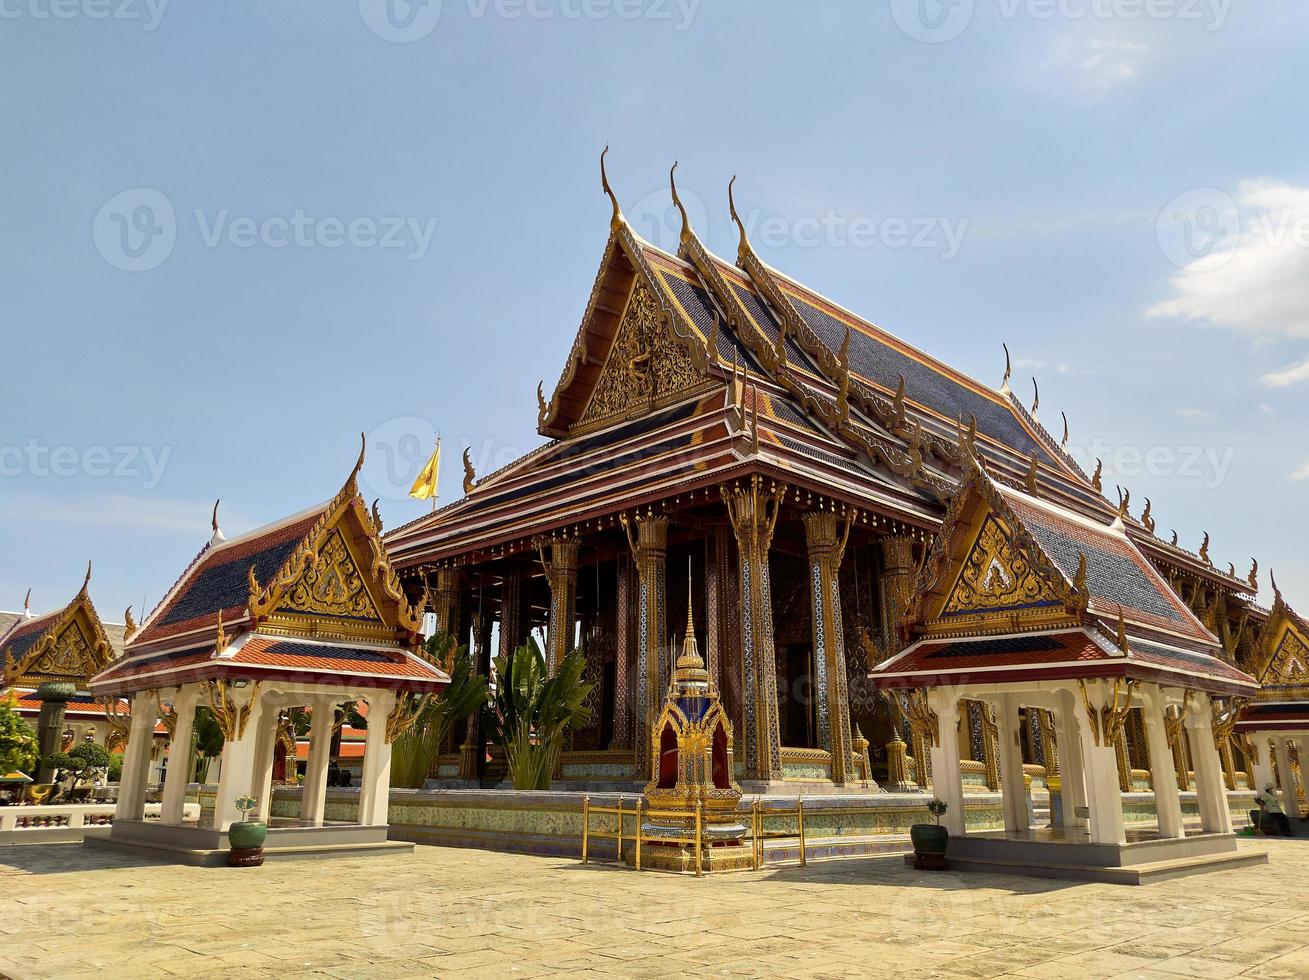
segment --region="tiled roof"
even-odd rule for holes
[[[345,675],[371,675],[441,681],[442,676],[435,668],[415,657],[406,655],[398,649],[389,651],[323,643],[312,643],[256,636],[241,646],[231,663],[254,666],[288,668],[296,671],[329,672]]]
[[[42,637],[49,628],[54,625],[63,610],[60,610],[26,619],[21,617],[11,625],[9,632],[0,638],[0,667],[19,661]]]
[[[1092,612],[1115,617],[1120,604],[1127,618],[1208,644],[1216,642],[1128,538],[1108,527],[1060,510],[1056,505],[1040,502],[1010,489],[1002,488],[1004,498],[1047,556],[1072,581],[1077,572],[1081,553],[1087,556],[1087,586],[1091,594]]]
[[[227,624],[244,614],[249,597],[248,570],[253,565],[260,582],[266,581],[280,568],[325,510],[325,505],[294,520],[205,550],[188,570],[163,605],[153,613],[138,635],[133,638],[133,646],[201,628],[216,628],[219,612]]]
[[[873,674],[897,677],[908,674],[947,676],[962,672],[975,672],[989,669],[1006,673],[1059,666],[1068,669],[1063,672],[1091,676],[1097,664],[1114,659],[1084,631],[1075,630],[1058,633],[1029,634],[1020,636],[953,639],[923,642],[875,669]],[[1126,658],[1118,658],[1121,665]]]

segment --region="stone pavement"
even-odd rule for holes
[[[0,973],[16,977],[333,977],[337,978],[603,976],[654,977],[682,974],[812,977],[880,976],[945,977],[1309,977],[1309,843],[1260,839],[1240,846],[1269,849],[1271,864],[1135,888],[982,875],[913,872],[898,857],[843,860],[700,880],[558,859],[420,846],[413,856],[282,862],[255,869],[201,869],[151,864],[73,845],[0,847]]]

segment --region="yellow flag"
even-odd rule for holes
[[[425,466],[416,479],[409,493],[411,497],[422,500],[430,499],[436,496],[439,470],[441,447],[440,441],[438,438],[434,452]]]

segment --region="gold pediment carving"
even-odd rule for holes
[[[663,400],[694,388],[705,379],[682,344],[673,336],[655,296],[646,285],[638,281],[632,291],[623,319],[578,425],[584,428],[622,416],[636,409],[648,409]]]
[[[1261,682],[1265,688],[1281,688],[1283,693],[1289,688],[1309,691],[1309,645],[1305,637],[1288,625],[1276,647]]]
[[[987,514],[970,551],[963,563],[953,588],[947,597],[941,613],[945,617],[999,610],[1011,610],[1062,604],[1062,598],[1053,585],[1037,572],[1028,556],[1016,545],[1008,532],[993,515]]]
[[[297,579],[283,595],[278,611],[359,620],[382,620],[381,615],[370,594],[362,574],[338,528],[333,530]]]

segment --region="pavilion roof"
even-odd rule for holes
[[[429,690],[447,681],[446,675],[417,655],[421,625],[382,546],[375,517],[369,514],[356,487],[362,452],[347,482],[332,500],[230,541],[223,538],[215,519],[213,537],[129,641],[123,658],[96,676],[91,687],[97,693],[121,693],[206,679],[277,676],[302,681],[333,679],[353,685]]]
[[[34,684],[47,680],[64,680],[83,686],[91,675],[113,659],[117,652],[89,597],[90,565],[80,591],[61,609],[39,615],[18,614],[9,620],[0,638],[0,690],[24,681]]]

